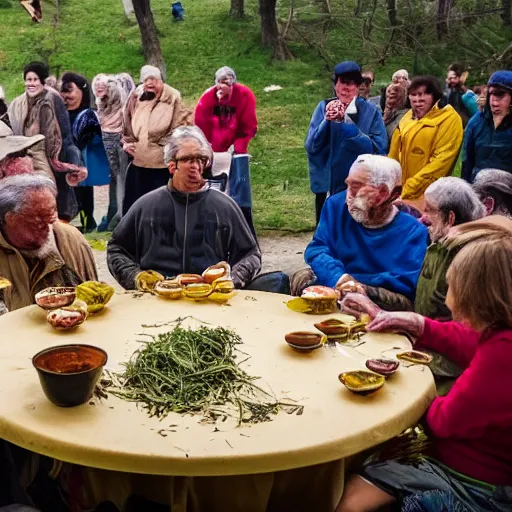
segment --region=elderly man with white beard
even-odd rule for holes
[[[57,221],[56,184],[50,179],[42,175],[22,174],[0,179],[0,278],[5,278],[11,282],[12,286],[3,290],[3,301],[8,310],[15,310],[33,304],[35,294],[48,286],[75,286],[87,280],[97,280],[97,275],[93,255],[87,242],[77,229],[67,224]]]
[[[347,190],[330,197],[324,206],[319,224],[312,240],[305,252],[305,260],[311,267],[316,277],[316,283],[338,289],[343,293],[350,291],[362,291],[372,298],[380,295],[382,289],[410,300],[414,298],[417,281],[427,247],[427,229],[413,217],[399,210],[394,204],[401,191],[401,166],[395,160],[377,155],[363,154],[353,163],[346,180]]]

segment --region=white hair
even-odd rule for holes
[[[402,173],[402,169],[400,163],[394,159],[379,155],[367,154],[363,154],[356,158],[349,171],[349,175],[353,170],[362,168],[370,174],[370,183],[374,186],[386,185],[390,193],[398,186],[401,185]]]
[[[154,78],[162,81],[162,77],[160,69],[158,67],[150,65],[146,65],[141,68],[140,73],[140,81],[142,84],[146,80],[150,78]]]
[[[25,208],[27,201],[27,193],[34,190],[49,190],[56,198],[57,194],[57,189],[55,183],[48,177],[36,174],[20,174],[0,180],[0,222],[4,221],[6,213],[11,212],[17,213],[21,211]]]
[[[481,203],[477,194],[469,183],[457,177],[445,177],[437,180],[428,187],[425,192],[425,199],[434,201],[441,212],[441,213],[447,216],[451,210],[455,215],[455,224],[460,224],[482,218],[485,214],[485,206]]]
[[[219,84],[222,80],[228,78],[230,81],[230,85],[233,85],[236,81],[236,76],[235,71],[231,68],[227,66],[224,66],[217,70],[215,74],[215,84]]]
[[[127,73],[123,72],[115,75],[115,79],[119,86],[121,94],[121,100],[124,105],[134,89],[135,89],[135,84],[131,76]]]
[[[167,165],[174,160],[180,148],[182,140],[189,139],[196,140],[200,145],[202,154],[209,159],[210,165],[213,160],[213,151],[210,144],[201,129],[196,126],[183,126],[175,129],[172,133],[164,149],[164,160]]]
[[[393,79],[403,77],[407,80],[409,79],[409,75],[407,70],[403,69],[400,69],[393,73],[392,78]]]

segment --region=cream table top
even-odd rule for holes
[[[0,437],[27,449],[65,461],[98,468],[146,474],[204,476],[261,473],[313,465],[346,457],[373,446],[396,435],[420,418],[435,395],[434,381],[428,368],[421,366],[403,367],[375,394],[367,396],[354,395],[339,383],[337,376],[344,371],[361,368],[366,356],[378,357],[411,348],[409,341],[403,335],[365,334],[364,343],[356,348],[345,347],[345,356],[334,347],[325,346],[310,353],[297,353],[284,342],[284,334],[298,330],[314,330],[313,323],[333,315],[307,315],[290,311],[285,304],[288,296],[259,292],[240,291],[228,305],[167,300],[148,295],[116,294],[104,312],[90,318],[75,331],[62,333],[54,330],[46,323],[44,312],[35,305],[0,317]],[[252,357],[242,366],[251,374],[262,377],[259,384],[267,385],[280,400],[292,399],[305,406],[302,415],[279,413],[271,422],[239,427],[230,420],[215,425],[200,423],[201,417],[172,414],[161,420],[149,417],[143,408],[115,397],[72,408],[58,408],[46,399],[31,361],[32,356],[42,348],[69,343],[83,343],[96,345],[106,350],[109,356],[107,367],[115,370],[141,345],[137,340],[149,339],[138,334],[164,332],[172,329],[169,325],[158,328],[143,328],[142,324],[158,324],[190,315],[202,321],[235,329],[245,342],[241,349]]]

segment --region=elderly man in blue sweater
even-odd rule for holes
[[[332,195],[346,189],[345,180],[351,165],[359,155],[368,153],[385,155],[387,151],[388,141],[385,127],[382,116],[375,105],[358,96],[358,87],[363,81],[360,65],[352,61],[345,61],[336,65],[333,71],[333,82],[335,97],[320,102],[312,115],[305,144],[308,159],[311,191],[316,195],[317,224],[328,191]]]
[[[361,291],[385,307],[387,293],[398,294],[410,300],[414,298],[417,281],[427,247],[427,228],[412,216],[398,209],[394,202],[401,194],[401,165],[394,160],[379,155],[363,154],[352,165],[346,180],[347,190],[327,198],[320,221],[313,238],[305,252],[305,260],[312,268],[318,284],[336,288],[343,293],[347,291]]]

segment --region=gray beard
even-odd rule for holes
[[[20,250],[19,252],[24,256],[30,259],[36,259],[43,260],[52,254],[60,255],[57,247],[55,237],[51,226],[48,238],[44,244],[40,248],[32,250]]]

